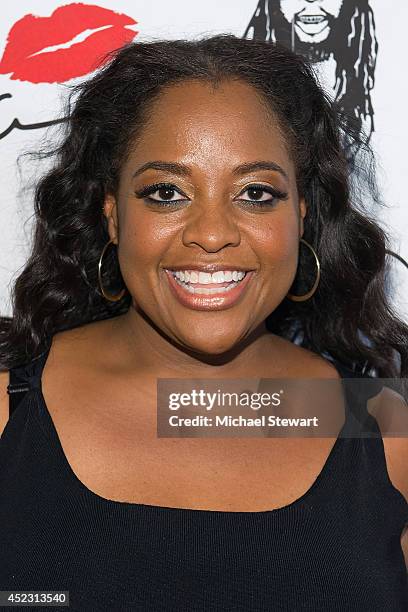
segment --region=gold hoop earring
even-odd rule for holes
[[[317,270],[317,274],[316,279],[313,286],[310,291],[309,291],[303,295],[296,295],[289,293],[285,296],[294,301],[299,302],[308,300],[315,292],[319,283],[320,279],[320,263],[317,255],[315,251],[311,245],[307,241],[300,237],[300,242],[302,242],[309,247],[313,254],[316,262]]]
[[[112,302],[116,302],[120,300],[124,296],[126,292],[126,288],[122,289],[119,294],[113,295],[105,291],[102,284],[102,277],[101,272],[102,264],[102,260],[108,246],[113,242],[113,238],[107,242],[103,248],[98,264],[98,281],[101,292],[103,296],[106,299]]]

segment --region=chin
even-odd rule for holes
[[[301,42],[308,43],[319,43],[325,41],[328,37],[330,32],[330,28],[326,28],[322,31],[318,33],[314,34],[307,34],[302,30],[296,27],[296,32],[298,37]]]
[[[219,344],[214,345],[214,344],[210,345],[204,342],[202,344],[196,343],[190,346],[192,350],[203,355],[212,356],[220,356],[232,350],[236,344],[236,342],[232,342],[227,344],[225,343],[221,345]]]
[[[235,348],[240,339],[236,338],[229,341],[227,339],[221,340],[220,338],[218,342],[209,342],[208,336],[207,338],[202,338],[202,342],[197,337],[194,341],[192,338],[184,338],[184,346],[193,352],[199,355],[210,357],[222,356]]]

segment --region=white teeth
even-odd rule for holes
[[[319,23],[325,20],[325,19],[324,15],[302,15],[304,16],[299,16],[299,20],[307,24],[307,23],[312,24]]]
[[[236,287],[243,279],[246,275],[246,272],[240,271],[218,271],[212,274],[204,272],[190,271],[187,270],[183,271],[171,271],[171,272],[177,283],[190,293],[195,294],[202,294],[206,295],[219,294],[223,292],[227,292]],[[195,284],[205,285],[208,284],[219,284],[229,282],[229,285],[222,287],[194,287]]]
[[[204,272],[192,270],[192,271],[184,270],[186,271],[172,271],[172,274],[178,279],[186,283],[195,284],[207,284],[231,282],[232,281],[237,282],[245,278],[246,272],[240,271],[217,271],[212,274]]]
[[[225,282],[224,273],[223,271],[218,271],[212,274],[212,282],[217,283],[221,283]]]
[[[198,279],[199,284],[207,284],[211,283],[211,274],[203,272],[199,272]]]

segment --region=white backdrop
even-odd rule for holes
[[[37,150],[40,139],[56,137],[55,127],[36,127],[52,120],[60,113],[61,103],[67,91],[66,86],[90,76],[95,67],[91,64],[99,52],[115,48],[127,40],[151,40],[157,38],[194,38],[202,35],[229,32],[242,37],[258,4],[258,0],[208,0],[194,3],[188,0],[99,1],[95,4],[57,2],[46,0],[34,4],[20,0],[1,7],[0,30],[0,160],[1,174],[0,315],[11,315],[10,296],[11,284],[26,260],[31,241],[32,193],[30,183],[46,170],[45,162],[35,165],[26,158],[17,166],[17,156],[28,150]],[[382,0],[369,0],[375,17],[376,35],[379,45],[375,75],[375,85],[371,93],[375,126],[371,141],[379,163],[379,183],[387,206],[380,214],[380,222],[392,235],[392,249],[408,262],[408,210],[405,179],[408,175],[408,158],[405,148],[408,131],[404,115],[408,89],[405,66],[405,39],[408,4],[400,0],[387,3]],[[395,292],[392,296],[395,310],[408,322],[408,268],[395,259]],[[285,4],[315,6],[317,10],[335,4],[337,0],[287,0]],[[329,83],[333,76],[333,60],[320,63],[320,73]],[[62,10],[49,19],[59,6]]]

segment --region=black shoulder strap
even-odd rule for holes
[[[9,370],[9,384],[7,387],[7,392],[9,395],[9,416],[11,417],[12,414],[16,409],[22,399],[23,399],[24,395],[30,388],[27,382],[23,382],[19,381],[19,377],[13,368]]]
[[[28,391],[32,388],[41,385],[40,380],[43,367],[51,347],[51,343],[49,343],[46,349],[27,363],[9,368],[9,384],[6,389],[9,395],[9,417],[14,412]]]

